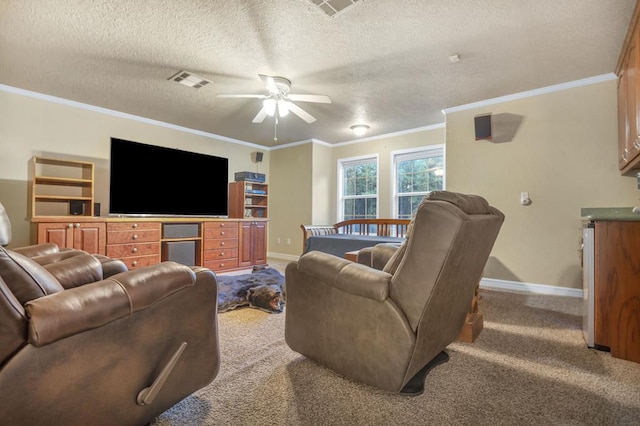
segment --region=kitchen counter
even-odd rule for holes
[[[619,221],[640,221],[640,207],[601,207],[599,208],[581,208],[581,218],[584,220]]]

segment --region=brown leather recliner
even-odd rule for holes
[[[88,253],[84,251],[70,248],[59,248],[55,243],[40,243],[11,249],[12,251],[30,258],[41,265],[49,265],[74,256]],[[93,254],[101,263],[103,271],[103,275],[105,278],[128,269],[125,263],[119,260],[110,258],[103,255]],[[0,246],[4,247],[8,247],[12,239],[12,233],[10,219],[4,207],[0,202]]]
[[[285,339],[291,349],[349,378],[391,392],[416,395],[423,391],[425,376],[429,369],[449,359],[444,348],[458,338],[475,290],[505,217],[482,197],[443,191],[433,191],[425,198],[414,217],[410,234],[400,248],[380,246],[380,259],[388,259],[382,270],[316,251],[305,254],[286,267],[287,303],[285,325]],[[375,264],[377,246],[370,254],[368,262]]]
[[[211,382],[218,373],[220,359],[217,330],[217,287],[215,274],[206,268],[191,268],[171,262],[125,272],[103,279],[101,262],[93,255],[81,254],[56,262],[52,268],[46,268],[27,257],[0,246],[0,425],[143,425],[190,394]]]

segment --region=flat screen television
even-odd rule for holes
[[[228,215],[228,159],[220,157],[119,139],[111,137],[110,176],[110,214],[115,215],[185,216],[224,217]]]

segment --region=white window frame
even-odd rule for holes
[[[399,194],[397,190],[397,166],[398,162],[414,159],[425,158],[442,155],[443,159],[443,190],[446,189],[446,150],[444,144],[439,144],[437,145],[431,145],[415,148],[395,151],[391,152],[391,182],[390,180],[392,194],[391,199],[391,207],[392,217],[396,218],[399,216],[398,207],[398,202]],[[427,195],[427,192],[415,192],[416,195]]]
[[[377,153],[372,155],[367,155],[338,159],[337,170],[337,192],[338,196],[337,205],[337,217],[339,222],[344,220],[344,200],[350,198],[376,198],[376,217],[378,217],[379,209],[379,202],[380,172],[379,157]],[[375,195],[371,195],[353,196],[345,197],[343,193],[344,175],[344,168],[363,164],[370,163],[375,161],[376,167],[376,191]]]

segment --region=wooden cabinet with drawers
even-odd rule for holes
[[[144,266],[160,263],[160,222],[123,222],[121,223],[107,223],[106,254],[107,256],[120,259],[125,262],[129,269],[133,269]]]
[[[77,218],[71,223],[67,217],[32,217],[32,228],[38,242],[53,242],[62,247],[70,247],[82,249],[93,254],[101,254],[124,261],[129,269],[156,264],[164,260],[174,260],[191,266],[193,264],[206,267],[217,272],[236,270],[266,263],[267,219],[250,219],[167,218],[142,219],[128,218]],[[176,249],[177,255],[181,253],[180,247],[186,247],[189,252],[189,260],[173,259],[171,250]],[[171,228],[180,232],[186,225],[189,230],[188,236],[184,237],[179,232],[175,235],[163,235],[163,229]]]
[[[238,252],[239,242],[238,238],[239,232],[239,221],[220,221],[218,222],[204,222],[204,229],[203,258],[203,266],[215,271],[219,271],[238,268]]]

